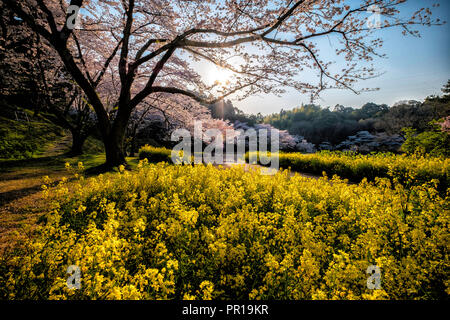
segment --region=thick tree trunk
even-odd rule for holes
[[[129,106],[129,91],[128,94],[124,93],[125,98],[121,98],[119,104],[118,111],[115,118],[114,122],[108,131],[108,134],[104,135],[104,140],[106,155],[106,167],[111,168],[116,167],[120,165],[127,165],[126,160],[126,152],[124,146],[124,142],[127,126],[130,116],[132,110]]]
[[[112,131],[109,135],[104,138],[104,142],[106,155],[106,167],[111,168],[116,167],[120,165],[126,165],[125,153],[123,149],[124,132],[119,130],[115,131]]]
[[[72,132],[72,145],[71,152],[69,152],[73,155],[79,155],[83,153],[83,145],[87,138],[87,136],[80,134],[76,132]]]

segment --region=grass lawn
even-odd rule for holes
[[[0,159],[0,252],[7,246],[11,245],[18,236],[24,236],[23,227],[27,225],[34,225],[39,217],[46,210],[46,204],[42,197],[41,191],[44,177],[48,176],[55,184],[69,174],[65,168],[65,163],[67,162],[76,167],[78,162],[82,162],[86,169],[98,166],[105,162],[105,157],[104,153],[98,151],[99,142],[90,138],[86,143],[86,153],[82,155],[74,157],[69,157],[66,153],[70,150],[71,138],[69,133],[65,133],[63,136],[49,143],[33,157],[28,159]],[[136,166],[138,162],[137,158],[126,158],[132,168]]]

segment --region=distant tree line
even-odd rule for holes
[[[262,123],[265,117],[260,113],[255,115],[251,114],[246,114],[238,108],[233,106],[232,102],[229,100],[222,100],[211,105],[207,105],[210,111],[213,118],[218,119],[227,120],[233,123],[237,121],[243,123],[247,123],[249,126],[253,126],[258,123]]]
[[[367,131],[373,133],[385,133],[391,135],[399,134],[405,136],[404,128],[412,128],[417,133],[434,130],[435,126],[432,122],[450,116],[450,80],[442,90],[444,95],[427,97],[423,102],[411,100],[407,101],[401,101],[390,107],[386,104],[366,103],[360,108],[346,107],[342,105],[337,105],[333,108],[324,108],[315,104],[304,104],[291,110],[284,110],[264,117],[260,114],[256,115],[248,115],[232,105],[231,101],[221,101],[209,107],[213,117],[231,121],[247,122],[251,125],[258,123],[266,123],[282,130],[286,130],[293,135],[298,135],[317,145],[326,142],[335,145],[360,131]]]
[[[272,124],[274,127],[287,130],[292,134],[301,135],[314,144],[319,144],[323,142],[328,142],[332,144],[336,144],[359,131],[373,131],[375,119],[379,118],[385,114],[389,109],[387,105],[379,105],[372,103],[368,103],[358,110],[340,105],[335,106],[333,110],[329,108],[323,108],[318,105],[312,104],[306,104],[289,111],[283,110],[278,113],[267,116],[262,120],[266,123]]]

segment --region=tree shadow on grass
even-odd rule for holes
[[[36,158],[16,160],[8,160],[0,161],[0,180],[14,180],[24,178],[30,178],[45,175],[45,172],[49,172],[58,171],[64,169],[65,158],[63,154],[58,156],[52,156]],[[29,169],[39,169],[35,172],[26,171]]]
[[[2,207],[9,203],[13,202],[13,201],[27,196],[34,193],[41,191],[42,189],[41,185],[36,185],[36,186],[13,190],[1,193],[0,194],[0,207]]]
[[[74,156],[69,153],[59,155],[38,157],[29,159],[11,160],[0,160],[0,182],[6,182],[7,189],[15,189],[5,191],[0,193],[0,207],[19,199],[40,191],[42,183],[36,180],[39,177],[49,176],[56,179],[55,183],[59,182],[63,176],[70,177],[71,173],[66,174],[65,163],[69,162],[73,167],[77,167],[78,162],[82,162],[84,166],[87,170],[84,173],[87,178],[100,173],[98,169],[104,162],[104,154],[86,154],[78,156]],[[18,185],[23,188],[17,188]]]

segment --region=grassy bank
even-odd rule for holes
[[[0,117],[0,159],[27,159],[40,154],[54,141],[62,137],[64,133],[62,129],[52,123],[44,117],[33,118],[31,111],[25,111],[28,115],[30,121],[19,121],[1,116]]]

